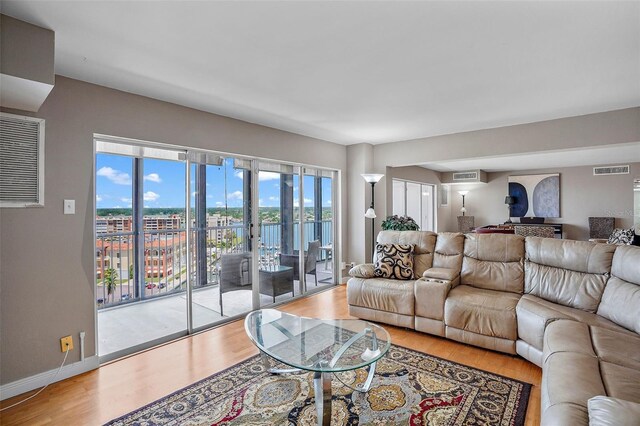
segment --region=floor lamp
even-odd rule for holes
[[[382,174],[363,174],[361,175],[365,180],[366,182],[370,183],[371,187],[371,203],[365,214],[365,218],[371,219],[372,221],[371,225],[372,233],[371,237],[372,239],[372,249],[371,251],[373,260],[373,255],[375,248],[375,222],[376,214],[374,208],[375,207],[374,200],[374,190],[375,184],[381,180],[384,175]]]

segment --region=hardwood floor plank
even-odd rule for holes
[[[98,369],[51,385],[35,398],[0,414],[0,424],[5,425],[65,425],[74,424],[93,425],[102,424],[235,364],[258,353],[257,349],[245,336],[243,320],[238,321],[155,348],[102,366]],[[385,326],[389,331],[393,343],[405,347],[470,366],[533,384],[526,419],[526,425],[538,425],[540,421],[540,395],[541,369],[523,359],[462,344],[442,338],[392,326]],[[346,285],[283,305],[280,309],[298,315],[326,318],[350,318],[346,301]],[[8,406],[26,397],[31,393],[4,400],[0,406]]]

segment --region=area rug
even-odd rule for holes
[[[385,357],[379,361],[372,386],[368,393],[355,392],[333,379],[332,425],[503,425],[523,425],[532,385],[393,345]],[[251,358],[108,423],[110,425],[316,425],[316,418],[312,373],[297,374],[275,375],[267,373],[258,355]],[[338,374],[340,379],[352,387],[366,381],[367,369]]]

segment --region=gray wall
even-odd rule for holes
[[[0,15],[0,73],[49,84],[54,84],[54,51],[55,37],[53,31],[4,15]]]
[[[364,217],[365,212],[371,201],[370,185],[362,178],[361,174],[371,173],[373,166],[373,146],[369,144],[355,144],[347,147],[347,180],[349,196],[348,201],[348,211],[347,230],[349,237],[345,241],[344,245],[349,257],[344,257],[346,261],[358,264],[371,260],[371,220]],[[376,212],[380,216],[385,209],[376,207]],[[384,179],[379,185],[384,185]]]
[[[564,223],[565,239],[588,240],[589,236],[588,217],[593,216],[616,217],[616,227],[630,228],[634,226],[634,203],[633,180],[640,177],[640,163],[631,163],[629,175],[593,176],[592,166],[530,170],[511,172],[488,173],[488,183],[471,185],[452,185],[451,198],[452,202],[450,222],[450,230],[456,230],[456,218],[460,213],[461,197],[456,191],[463,190],[470,190],[465,197],[466,214],[475,216],[475,226],[502,223],[507,219],[508,211],[503,199],[508,194],[508,175],[518,175],[560,173],[560,210],[561,218],[546,220],[550,223]]]
[[[0,268],[1,314],[0,381],[4,384],[55,368],[60,361],[59,337],[70,334],[76,338],[81,330],[86,331],[86,357],[95,355],[93,213],[93,132],[158,142],[169,143],[328,167],[346,171],[346,147],[339,145],[268,128],[58,76],[55,88],[39,111],[34,114],[17,111],[4,111],[46,118],[45,208],[5,209],[0,210]],[[65,216],[62,211],[63,199],[76,199],[76,215]],[[68,364],[79,360],[79,349],[69,354]],[[345,206],[347,191],[343,181],[341,205]],[[340,214],[346,217],[345,208]]]
[[[546,151],[563,150],[640,141],[640,107],[614,111],[533,123],[467,132],[399,142],[376,145],[374,152],[374,162],[393,167],[420,164],[435,161],[484,157],[493,157],[497,155],[519,154]]]

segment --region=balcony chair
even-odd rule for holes
[[[228,254],[223,254],[220,258],[220,280],[219,291],[220,313],[223,317],[223,300],[222,295],[225,293],[240,290],[247,290],[251,291],[252,287],[251,272],[251,253],[232,253]]]
[[[319,256],[319,251],[321,243],[318,239],[314,241],[310,241],[308,245],[308,250],[305,254],[304,259],[305,257],[304,267],[306,275],[313,275],[315,279],[315,286],[318,286],[317,271],[317,263]],[[299,251],[295,249],[293,254],[280,254],[280,265],[293,267],[294,275],[294,280],[300,280],[299,267]]]

